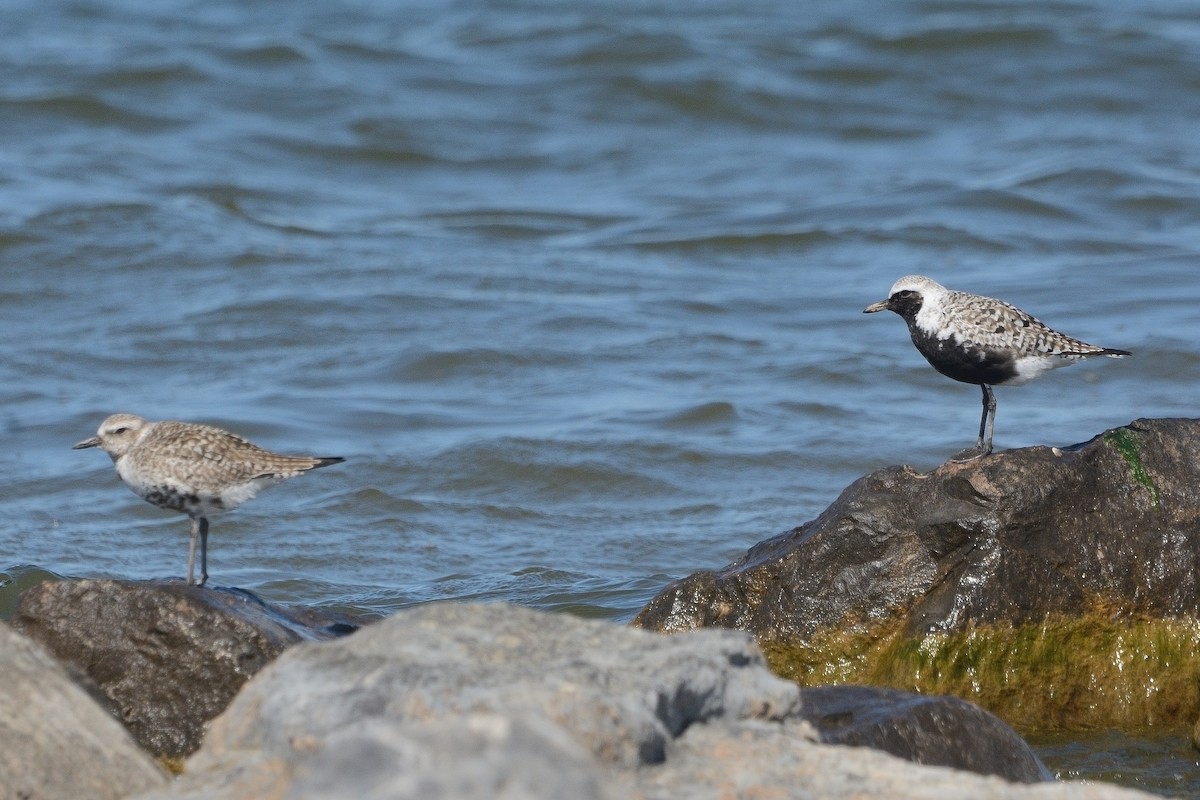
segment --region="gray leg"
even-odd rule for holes
[[[187,584],[194,585],[194,570],[196,547],[199,534],[199,530],[200,520],[196,518],[191,518],[191,524],[190,543],[188,561]]]
[[[982,402],[983,406],[977,443],[975,448],[961,451],[950,458],[951,463],[966,463],[990,454],[992,450],[992,437],[996,404],[995,397],[990,386],[984,384],[980,384],[982,391]]]
[[[995,397],[991,387],[985,384],[981,384],[983,395],[983,412],[977,444],[980,455],[988,455],[992,450],[992,442],[996,403]]]
[[[202,587],[206,582],[208,577],[207,568],[207,552],[208,522],[206,518],[202,517],[199,519],[200,527],[201,577],[198,585]]]
[[[206,559],[208,528],[208,522],[205,517],[192,518],[191,525],[191,537],[188,561],[188,574],[187,581],[188,585],[204,585],[208,577],[206,563]],[[196,551],[198,540],[200,547],[200,580],[198,584],[194,581],[194,572]]]

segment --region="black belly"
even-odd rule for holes
[[[938,372],[957,381],[974,384],[1000,385],[1017,376],[1015,360],[1010,352],[989,350],[972,345],[959,345],[948,339],[941,340],[927,335],[915,328],[909,328],[913,341],[917,348]]]
[[[195,493],[183,492],[173,486],[161,485],[148,488],[142,495],[144,500],[161,508],[178,511],[190,514],[199,509],[200,500]]]

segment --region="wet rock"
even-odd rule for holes
[[[268,605],[246,591],[192,587],[179,582],[140,583],[104,580],[42,582],[22,595],[12,626],[43,645],[50,653],[85,676],[142,747],[155,755],[178,759],[194,751],[201,742],[207,722],[224,709],[246,681],[286,649],[299,642],[329,639],[355,628],[354,621],[337,614],[296,613]]]
[[[951,767],[1022,783],[1052,780],[1053,776],[1024,740],[996,716],[967,701],[947,696],[929,696],[865,686],[833,686],[802,689],[803,717],[815,726],[823,743],[871,747],[919,764]]]
[[[0,623],[0,728],[0,797],[44,800],[113,799],[167,784],[167,776],[116,721],[68,676],[64,668],[34,642]]]
[[[1037,447],[1008,451],[963,464],[947,463],[927,474],[894,466],[856,480],[818,519],[753,547],[739,562],[717,571],[701,571],[668,587],[640,612],[634,624],[664,632],[719,625],[752,631],[765,639],[803,637],[851,621],[905,617],[909,633],[961,630],[973,623],[1037,621],[1050,614],[1075,614],[1099,598],[1120,613],[1197,616],[1200,603],[1200,420],[1140,420],[1067,450]]]
[[[1055,732],[1107,726],[1133,732],[1151,726],[1190,724],[1196,713],[1191,682],[1200,665],[1194,622],[1200,614],[1200,420],[1166,419],[1137,421],[1065,450],[1037,447],[1008,451],[967,463],[947,463],[925,474],[905,467],[885,468],[857,480],[816,520],[752,547],[740,561],[717,571],[700,571],[666,588],[637,615],[634,625],[667,633],[711,626],[737,628],[755,633],[777,671],[808,684],[835,682],[873,683],[969,698],[1030,730]]]
[[[247,797],[286,797],[290,800],[495,797],[513,800],[572,797],[713,800],[730,797],[825,798],[980,798],[984,800],[1130,800],[1149,796],[1108,786],[1020,785],[948,769],[921,767],[869,749],[820,744],[803,717],[798,687],[772,676],[748,634],[708,630],[667,638],[616,625],[506,606],[440,604],[401,612],[344,640],[295,646],[253,679],[212,726],[208,737],[176,784],[138,796],[137,800],[229,800]]]

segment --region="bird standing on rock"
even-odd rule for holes
[[[1059,333],[1025,312],[1001,300],[948,289],[927,277],[912,275],[898,279],[890,290],[888,298],[864,308],[864,314],[890,310],[905,319],[914,345],[938,372],[955,380],[981,386],[983,394],[983,411],[976,448],[957,455],[956,460],[968,460],[989,454],[992,450],[992,437],[996,402],[991,387],[1001,385],[1021,385],[1049,370],[1069,365],[1089,356],[1100,355],[1117,358],[1132,355],[1128,351],[1099,347]]]
[[[211,426],[174,421],[149,421],[135,415],[122,413],[110,416],[101,425],[96,436],[74,444],[73,449],[99,447],[110,455],[120,477],[132,491],[153,505],[187,514],[191,519],[191,538],[188,563],[188,585],[195,584],[194,571],[197,540],[200,545],[200,587],[207,581],[206,554],[209,515],[232,510],[264,489],[309,470],[344,461],[341,457],[315,457],[282,455],[268,451],[236,435]]]

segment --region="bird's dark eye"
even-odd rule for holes
[[[118,435],[124,434],[124,433],[128,432],[129,428],[127,427],[120,427],[113,430],[112,433]]]
[[[892,298],[899,299],[909,299],[915,296],[916,292],[909,290],[903,290],[894,294]]]

